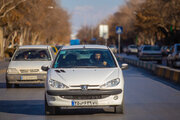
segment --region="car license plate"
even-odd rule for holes
[[[37,80],[37,76],[21,76],[21,80]]]
[[[85,100],[81,101],[72,101],[72,106],[94,106],[98,105],[98,101],[93,100],[95,101],[88,100]]]

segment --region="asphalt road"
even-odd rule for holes
[[[87,109],[69,110],[65,110],[60,114],[62,115],[46,116],[44,114],[44,88],[40,87],[31,86],[22,86],[19,88],[13,88],[7,89],[5,86],[5,81],[4,74],[0,74],[0,120],[86,120],[145,120],[176,120],[180,119],[180,86],[177,86],[172,83],[165,81],[162,79],[152,75],[152,74],[141,69],[130,66],[128,70],[124,71],[125,85],[125,113],[122,115],[114,114],[112,109]]]

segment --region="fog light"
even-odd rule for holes
[[[112,99],[117,100],[118,98],[118,96],[114,96],[114,98]]]
[[[55,101],[56,100],[55,97],[50,97],[49,100],[51,101]]]

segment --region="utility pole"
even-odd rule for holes
[[[121,50],[120,52],[120,43],[121,37],[119,33],[118,35],[118,52],[120,55]]]

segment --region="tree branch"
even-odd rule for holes
[[[10,8],[6,11],[3,13],[4,14],[0,16],[0,19],[6,16],[6,14],[10,12],[10,11],[14,9],[20,4],[26,1],[27,0],[22,0],[18,2],[17,3],[17,4]]]
[[[3,4],[1,8],[0,7],[0,12],[7,6],[12,3],[13,3],[13,0],[12,0],[8,2]]]

